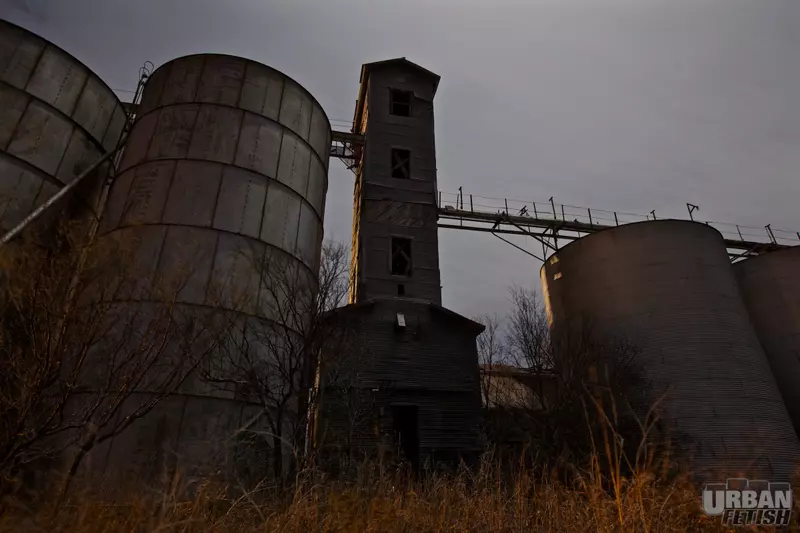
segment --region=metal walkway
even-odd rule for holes
[[[556,203],[552,198],[547,202],[524,201],[466,195],[461,191],[455,193],[440,192],[438,201],[439,227],[444,228],[492,233],[503,240],[540,260],[544,260],[549,253],[558,250],[560,241],[571,241],[595,232],[630,223],[659,219],[654,212],[644,215],[593,209]],[[698,221],[712,226],[722,234],[732,260],[786,248],[800,244],[800,233],[772,228],[768,225],[763,228],[757,228],[732,224]],[[502,234],[532,237],[542,243],[542,257],[538,256],[501,237]],[[697,221],[692,214],[698,207],[687,204],[689,219]]]

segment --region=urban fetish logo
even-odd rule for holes
[[[789,525],[791,514],[793,493],[789,483],[734,478],[728,480],[723,484],[706,484],[702,491],[703,509],[708,515],[717,516],[721,515],[722,524],[734,526],[759,525],[774,526],[784,526]]]

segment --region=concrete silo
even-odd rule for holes
[[[7,231],[115,147],[120,139],[126,117],[122,105],[110,88],[82,63],[61,49],[30,32],[0,19],[0,229]],[[96,214],[98,195],[107,167],[101,167],[76,194],[70,207]]]
[[[648,401],[664,396],[662,419],[692,447],[692,470],[701,478],[712,480],[728,473],[759,479],[788,480],[800,456],[800,447],[768,364],[749,319],[721,236],[712,227],[687,221],[665,220],[631,224],[589,235],[559,250],[543,266],[541,274],[551,331],[555,339],[588,325],[592,337],[602,340],[624,340],[634,345]]]
[[[331,131],[328,119],[318,102],[294,80],[264,65],[241,58],[221,55],[193,55],[170,61],[153,72],[148,81],[101,222],[99,238],[123,244],[131,255],[130,286],[100,299],[132,311],[151,305],[172,305],[172,310],[196,317],[214,315],[213,322],[230,320],[224,328],[251,350],[274,351],[255,335],[256,330],[276,325],[299,333],[305,316],[295,306],[286,314],[287,306],[316,291],[321,246]],[[215,470],[226,458],[231,437],[260,408],[236,387],[213,387],[197,378],[162,403],[154,413],[112,443],[110,457],[129,461],[132,456],[145,463],[174,452],[191,468],[207,459]],[[272,290],[273,273],[301,280],[289,291]],[[106,471],[117,468],[109,462]]]
[[[750,258],[734,264],[734,270],[738,279],[741,293],[773,372],[797,433],[800,433],[800,246]]]

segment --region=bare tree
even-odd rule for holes
[[[510,291],[512,308],[504,324],[486,329],[493,336],[499,328],[504,334],[501,342],[490,340],[486,333],[479,342],[485,357],[496,357],[492,345],[503,345],[502,356],[511,366],[505,372],[495,370],[490,385],[499,406],[493,416],[501,421],[486,426],[500,434],[490,435],[490,439],[508,438],[508,430],[514,429],[517,440],[523,432],[528,443],[542,457],[553,459],[566,464],[589,456],[592,443],[591,427],[604,428],[609,424],[631,434],[639,431],[639,426],[629,424],[631,411],[629,404],[638,383],[635,361],[636,349],[622,339],[600,339],[587,321],[562,324],[552,336],[544,308],[537,293],[530,289],[512,287]]]
[[[0,249],[3,276],[0,292],[0,475],[7,490],[19,484],[20,477],[33,469],[66,468],[61,490],[64,494],[89,451],[118,435],[152,411],[164,398],[178,390],[208,353],[217,347],[219,336],[213,332],[219,320],[184,312],[175,300],[176,291],[162,294],[157,305],[125,305],[120,295],[129,294],[139,280],[128,271],[132,260],[124,248],[106,241],[88,250],[68,243],[46,249],[26,240]]]
[[[323,344],[331,340],[331,325],[323,319],[326,313],[343,302],[347,294],[348,252],[342,243],[325,243],[322,248],[318,274],[298,262],[293,258],[276,251],[260,255],[251,255],[247,260],[258,287],[258,306],[261,317],[240,321],[232,331],[223,356],[205,371],[205,380],[220,386],[232,386],[238,394],[260,405],[258,415],[249,420],[240,431],[268,439],[271,450],[272,473],[276,479],[283,480],[305,448],[309,410],[315,401],[313,384],[316,370],[316,355]]]
[[[484,325],[485,329],[476,339],[478,355],[478,361],[481,373],[481,392],[484,405],[488,407],[496,403],[496,379],[493,370],[499,370],[505,360],[506,350],[500,318],[496,315],[480,315],[472,320]]]

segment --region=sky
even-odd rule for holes
[[[125,99],[136,86],[138,68],[147,60],[157,66],[181,55],[207,52],[240,55],[269,65],[296,79],[316,97],[332,120],[352,120],[361,63],[404,56],[443,77],[435,100],[438,182],[444,192],[464,191],[478,196],[559,202],[578,206],[686,218],[686,202],[700,206],[697,218],[800,231],[800,34],[796,30],[800,4],[797,0],[435,0],[71,0],[0,0],[0,16],[31,30],[62,47],[89,66]],[[489,234],[439,229],[444,305],[467,316],[508,311],[508,286],[539,288],[539,262]],[[353,176],[339,161],[331,161],[325,223],[326,237],[350,243]],[[536,252],[535,244],[519,237],[515,242]]]

